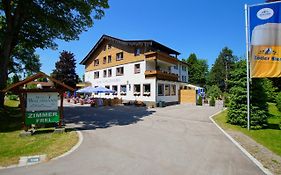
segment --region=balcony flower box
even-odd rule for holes
[[[134,92],[134,96],[140,96],[140,92]]]
[[[150,92],[144,92],[143,95],[146,96],[150,96]]]
[[[127,95],[126,94],[126,92],[123,91],[119,93],[122,95],[123,96]]]

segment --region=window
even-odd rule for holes
[[[177,70],[178,70],[178,65],[174,65],[174,69]]]
[[[95,59],[94,62],[94,66],[98,66],[99,64],[99,59]]]
[[[112,59],[111,60],[111,55],[109,55],[108,58],[108,63],[111,63]]]
[[[135,96],[139,96],[141,91],[141,89],[139,88],[141,88],[140,84],[135,84],[134,87],[134,94]]]
[[[184,82],[188,81],[187,80],[186,76],[182,76],[182,81]]]
[[[106,44],[103,48],[103,51],[106,51]]]
[[[158,84],[158,96],[163,96],[164,94],[164,85],[162,84]]]
[[[170,96],[170,85],[165,85],[165,96]]]
[[[176,94],[176,85],[171,85],[171,96],[175,96]]]
[[[121,85],[120,88],[120,94],[122,95],[126,95],[127,87],[126,85]]]
[[[118,93],[118,86],[117,85],[113,85],[112,88],[113,92],[114,90],[113,95],[117,95]]]
[[[116,61],[124,60],[123,59],[123,52],[119,52],[121,53],[117,53],[116,56]]]
[[[124,75],[124,67],[120,67],[116,68],[116,76],[120,76]]]
[[[103,57],[103,64],[106,64],[106,57]]]
[[[94,72],[94,79],[98,79],[99,77],[99,71],[95,71],[97,72]]]
[[[110,86],[108,85],[106,85],[105,88],[110,89]],[[105,95],[109,95],[111,93],[105,93]]]
[[[143,95],[146,96],[150,96],[151,88],[150,84],[144,84],[143,87]]]
[[[107,77],[107,70],[104,70],[103,72],[103,76],[104,78]]]
[[[141,54],[141,49],[140,48],[136,48],[134,52],[134,55],[137,56]]]
[[[188,70],[185,68],[187,67],[182,65],[182,70],[184,71]]]
[[[112,45],[110,44],[108,44],[108,49],[111,49],[112,47]]]
[[[134,67],[134,73],[136,74],[140,73],[140,64],[135,64]]]
[[[112,69],[108,69],[108,77],[111,77],[112,75]]]

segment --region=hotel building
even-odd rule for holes
[[[179,103],[179,93],[180,88],[187,85],[188,77],[187,68],[187,64],[177,59],[177,58],[180,53],[153,40],[124,40],[105,35],[103,35],[88,54],[81,62],[80,64],[85,65],[85,82],[90,82],[93,87],[102,86],[114,90],[115,94],[102,94],[101,97],[106,98],[112,98],[116,97],[120,98],[124,101],[133,101],[138,100],[150,105],[155,104],[160,101],[163,101],[169,104]]]

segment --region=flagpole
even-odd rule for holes
[[[248,6],[249,5],[245,4],[245,22],[246,38],[246,56],[247,72],[247,129],[250,130],[250,83],[249,81],[250,77],[249,73],[250,75],[249,68],[249,37],[248,35],[249,29],[248,30],[249,25],[249,21],[248,16],[249,18],[249,11]]]

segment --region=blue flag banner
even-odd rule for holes
[[[281,77],[281,2],[268,3],[266,4],[249,6],[249,21],[250,43],[251,47],[250,52],[251,76],[253,78],[276,77]]]

